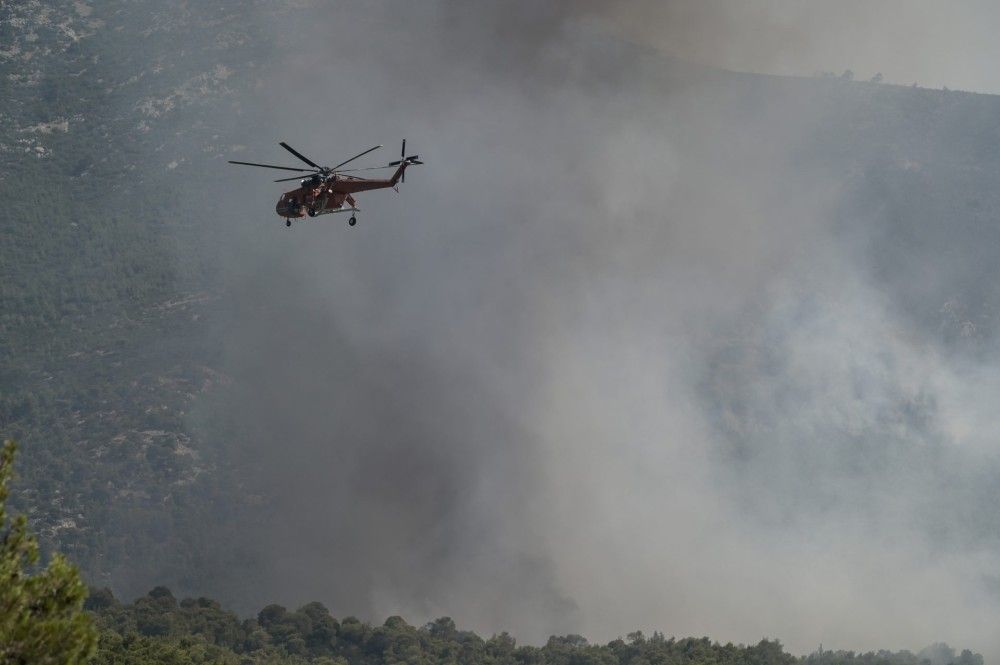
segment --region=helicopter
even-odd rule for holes
[[[286,226],[290,227],[293,218],[314,217],[329,214],[351,212],[348,225],[354,227],[357,223],[356,213],[360,211],[352,194],[365,191],[392,187],[398,191],[397,184],[405,181],[405,171],[408,166],[423,164],[417,155],[405,156],[407,140],[403,139],[400,160],[394,161],[385,166],[349,169],[340,169],[345,165],[382,147],[377,145],[333,167],[320,166],[283,141],[278,144],[311,168],[294,167],[229,160],[230,164],[243,165],[299,172],[305,175],[279,179],[274,182],[300,181],[299,187],[282,195],[276,206],[276,214],[286,219]],[[397,168],[389,179],[370,179],[346,174],[352,172],[393,168]]]

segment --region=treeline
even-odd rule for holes
[[[108,589],[93,590],[86,604],[101,631],[96,663],[173,663],[374,665],[393,664],[423,665],[440,664],[471,665],[501,664],[522,665],[970,665],[983,665],[982,657],[965,650],[959,655],[945,645],[935,645],[916,655],[908,651],[859,653],[840,651],[820,651],[802,658],[789,655],[778,641],[764,640],[754,645],[719,644],[706,638],[668,638],[658,632],[648,637],[638,632],[602,645],[593,645],[579,635],[551,637],[543,647],[519,646],[507,632],[484,638],[471,631],[459,630],[452,619],[444,617],[418,628],[395,615],[379,626],[351,617],[336,620],[321,603],[313,602],[292,611],[278,605],[267,605],[255,618],[242,620],[213,600],[205,598],[177,600],[169,590],[159,586],[129,605],[120,603]]]
[[[960,654],[956,654],[955,650],[943,643],[936,643],[915,654],[909,651],[890,652],[881,650],[875,652],[857,653],[850,651],[818,651],[800,660],[802,665],[965,665],[983,665],[983,656],[964,649]]]

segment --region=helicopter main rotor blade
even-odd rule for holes
[[[304,176],[297,176],[288,178],[284,178],[273,181],[275,182],[284,182],[296,180],[308,179],[312,176],[306,175]]]
[[[361,157],[373,151],[382,147],[382,145],[377,145],[373,147],[333,167],[329,170],[333,171],[344,165]]]
[[[386,166],[360,168],[339,170],[335,172],[340,173],[344,173],[360,171],[374,170],[378,170],[383,169],[392,168],[391,164]]]
[[[280,145],[292,154],[304,162],[317,169],[323,170],[323,168],[301,154],[294,149],[286,143],[282,141],[278,143]]]
[[[311,170],[307,169],[275,165],[228,160],[230,164],[245,165],[268,168],[301,172],[308,172]]]

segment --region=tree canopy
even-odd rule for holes
[[[157,587],[131,604],[121,604],[107,588],[92,590],[87,605],[103,630],[96,662],[102,665],[122,663],[188,663],[368,665],[406,664],[411,665],[727,665],[982,665],[982,657],[965,650],[959,656],[948,645],[936,644],[916,654],[908,651],[855,653],[848,651],[821,651],[802,658],[788,654],[778,640],[764,639],[753,645],[720,644],[706,637],[676,639],[657,632],[647,637],[639,630],[605,644],[592,644],[581,635],[552,636],[543,647],[519,646],[507,632],[485,638],[460,628],[452,618],[446,616],[416,627],[399,616],[390,616],[380,626],[350,616],[337,620],[322,603],[313,602],[293,610],[274,603],[265,607],[252,619],[242,619],[209,598],[186,598],[178,601],[167,588]]]
[[[0,584],[0,663],[43,665],[71,665],[85,662],[94,654],[97,636],[91,617],[81,610],[87,591],[75,567],[59,554],[54,555],[46,567],[38,569],[39,551],[36,539],[28,531],[26,518],[22,515],[9,519],[6,512],[6,501],[16,447],[14,441],[5,441],[0,456]]]

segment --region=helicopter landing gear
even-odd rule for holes
[[[291,225],[291,221],[290,219],[286,219],[286,227],[290,227]]]
[[[357,220],[355,216],[353,215],[349,218],[348,223],[348,225],[353,227],[357,224]]]
[[[311,217],[315,217],[317,213],[315,209],[311,207],[307,209],[307,214]]]

